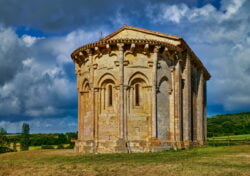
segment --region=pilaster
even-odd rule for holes
[[[123,43],[119,43],[117,44],[118,50],[118,56],[120,75],[119,74],[120,80],[120,94],[119,92],[120,98],[119,98],[120,100],[119,109],[120,115],[120,120],[119,124],[120,128],[120,139],[124,139],[124,125],[125,121],[124,116],[124,68],[123,64],[124,60],[124,45]]]
[[[191,65],[190,56],[187,52],[186,59],[184,74],[184,81],[183,98],[183,139],[185,147],[189,147],[189,145],[191,142]]]
[[[204,140],[204,108],[204,79],[203,70],[200,70],[199,79],[198,89],[197,100],[197,142],[201,145],[203,144]]]
[[[89,67],[90,71],[89,77],[90,93],[89,98],[91,102],[90,107],[90,111],[91,115],[89,116],[93,117],[90,119],[92,119],[92,123],[88,125],[92,126],[92,133],[89,137],[89,139],[94,140],[95,138],[95,100],[94,96],[95,98],[94,85],[94,76],[93,59],[93,53],[91,49],[87,49],[86,51],[88,56],[88,58],[90,62],[90,69]]]
[[[175,72],[175,81],[174,79],[175,87],[175,112],[174,116],[175,122],[175,139],[177,143],[177,147],[180,148],[181,148],[180,143],[182,140],[182,92],[182,86],[181,69],[181,63],[180,65],[181,59],[180,60],[179,56],[177,56],[177,60]]]
[[[169,90],[170,98],[169,96],[170,106],[169,108],[170,112],[170,129],[169,140],[172,142],[176,141],[175,140],[175,114],[174,116],[175,112],[175,92],[174,94],[175,90],[175,67],[173,66],[172,65],[170,69],[171,73],[171,89]]]
[[[152,79],[152,138],[157,138],[157,94],[157,69],[158,55],[160,47],[161,46],[155,46],[153,52],[152,58],[153,62]]]

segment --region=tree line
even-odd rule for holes
[[[207,118],[207,125],[208,137],[224,136],[235,135],[246,134],[250,134],[250,112],[243,112],[245,113],[229,114],[218,115],[211,117]]]
[[[0,128],[0,153],[10,152],[17,151],[17,146],[19,146],[21,151],[29,150],[29,146],[42,146],[42,148],[52,148],[48,146],[54,145],[57,145],[57,148],[64,148],[63,144],[69,144],[67,148],[73,148],[74,144],[73,140],[77,139],[77,133],[72,132],[63,134],[64,133],[48,134],[30,134],[30,129],[29,124],[25,123],[22,126],[22,132],[19,134],[8,135],[6,130],[2,128]]]

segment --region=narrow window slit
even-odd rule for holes
[[[140,93],[139,90],[140,92],[139,88],[139,84],[136,84],[135,87],[135,104],[136,106],[140,106]]]
[[[108,87],[109,96],[108,94],[109,98],[108,105],[111,106],[112,106],[113,102],[112,91],[112,87],[110,84]]]

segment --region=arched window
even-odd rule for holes
[[[135,104],[136,106],[140,106],[140,89],[139,84],[136,84],[135,87]]]
[[[112,106],[113,102],[112,88],[112,85],[108,85],[108,106]]]

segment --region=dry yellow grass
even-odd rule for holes
[[[80,155],[76,154],[71,150],[36,150],[23,152],[0,154],[0,176],[72,176],[89,176],[93,175],[98,176],[139,176],[137,175],[150,176],[164,175],[171,176],[199,176],[203,175],[210,176],[250,176],[250,146],[243,146],[210,147],[196,148],[191,150],[179,151],[169,151],[157,153],[145,153],[123,154],[110,154],[88,155]]]

